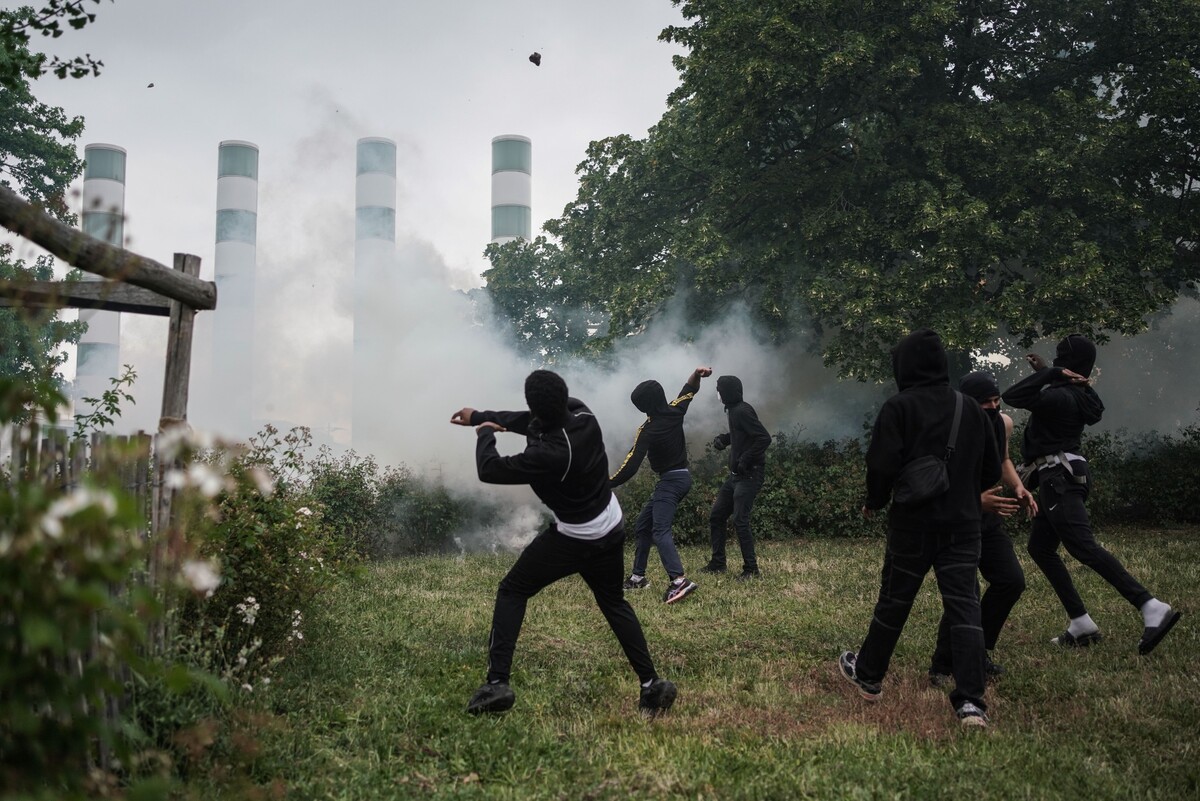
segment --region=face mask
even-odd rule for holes
[[[990,420],[994,421],[998,419],[1000,414],[1000,408],[989,408],[984,410]]]

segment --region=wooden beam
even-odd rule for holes
[[[163,316],[169,316],[169,299],[147,289],[112,281],[80,281],[74,282],[52,281],[10,282],[0,281],[0,307],[42,308],[47,309],[82,308]]]
[[[195,309],[174,300],[171,304],[164,383],[159,431],[163,432],[172,427],[186,423]],[[200,268],[200,258],[193,255],[177,253],[174,257],[175,269],[181,273],[193,277],[198,276]]]
[[[155,261],[113,246],[85,234],[51,217],[7,188],[0,186],[0,225],[34,243],[71,265],[88,272],[148,289],[185,304],[195,310],[210,310],[216,307],[216,284],[169,268]]]

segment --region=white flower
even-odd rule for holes
[[[200,492],[207,498],[212,498],[219,493],[223,485],[223,478],[208,465],[200,462],[196,462],[189,465],[188,472],[189,483],[199,488]]]
[[[214,565],[206,561],[188,560],[181,566],[181,574],[186,584],[194,591],[198,593],[203,593],[206,597],[210,597],[220,584],[220,577]]]
[[[245,683],[241,685],[242,689],[248,692],[252,692],[253,690],[253,686],[247,683]]]
[[[259,493],[268,499],[273,494],[275,487],[274,481],[266,469],[260,466],[255,466],[248,471]]]
[[[263,677],[261,680],[261,684],[265,686],[269,686],[271,682],[271,681],[270,677]]]
[[[165,474],[163,481],[165,487],[174,490],[182,489],[187,484],[187,476],[182,470],[172,469]]]
[[[83,486],[55,500],[40,521],[40,526],[47,535],[56,539],[63,534],[62,519],[72,516],[88,508],[97,507],[108,517],[112,517],[117,512],[117,501],[111,492]]]
[[[312,516],[313,512],[306,506],[305,507],[301,507],[297,510],[297,514],[301,514],[305,516]]]

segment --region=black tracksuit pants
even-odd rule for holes
[[[980,551],[980,534],[976,531],[954,533],[900,531],[889,528],[879,594],[867,635],[857,654],[856,671],[858,678],[871,682],[881,682],[886,674],[894,651],[916,596],[930,567],[934,570],[943,603],[945,621],[949,629],[955,687],[949,699],[956,710],[968,701],[985,710],[984,642],[976,585]]]
[[[1026,587],[1024,573],[1016,555],[1012,540],[1003,526],[1003,518],[998,515],[985,513],[982,520],[979,572],[989,586],[980,599],[981,626],[983,630],[985,649],[990,650],[995,647],[1001,631],[1010,613]],[[952,674],[952,656],[949,620],[943,615],[939,628],[936,648],[931,663],[931,671],[944,674]],[[976,581],[976,593],[980,586]]]
[[[622,585],[624,577],[624,528],[619,526],[599,540],[581,540],[563,535],[553,523],[526,547],[499,586],[494,611],[489,643],[488,681],[509,682],[512,659],[529,598],[556,581],[578,573],[591,590],[600,609],[642,683],[657,677],[640,623],[629,603],[625,600]]]
[[[1028,553],[1047,578],[1071,619],[1088,613],[1057,550],[1061,542],[1069,554],[1101,576],[1137,609],[1154,596],[1133,578],[1118,560],[1095,540],[1085,504],[1091,486],[1086,461],[1075,460],[1070,463],[1075,475],[1087,480],[1083,483],[1076,482],[1063,466],[1057,465],[1039,470],[1039,513],[1034,519],[1028,544]]]
[[[758,571],[754,540],[750,524],[754,502],[764,483],[764,469],[761,465],[748,474],[730,474],[718,492],[710,513],[710,541],[712,553],[710,561],[711,566],[722,569],[726,568],[726,542],[728,522],[731,515],[743,561],[743,571],[750,572]]]

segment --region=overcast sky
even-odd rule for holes
[[[105,62],[100,77],[75,80],[43,79],[34,87],[39,98],[87,121],[81,144],[104,142],[127,149],[127,232],[130,248],[168,265],[175,251],[195,253],[212,270],[217,146],[224,139],[248,140],[260,146],[260,230],[271,231],[269,218],[297,215],[317,201],[341,210],[346,225],[353,227],[355,141],[362,136],[385,136],[398,142],[398,238],[425,240],[445,263],[456,284],[473,284],[486,263],[481,254],[490,237],[490,139],[498,134],[521,134],[533,139],[533,217],[535,230],[576,196],[575,168],[590,141],[623,132],[640,138],[660,118],[678,78],[670,59],[679,49],[656,40],[663,27],[684,22],[669,0],[442,0],[420,3],[391,0],[104,0],[88,28],[33,43],[70,56],[86,52]],[[527,59],[535,50],[544,56],[539,68]],[[344,165],[343,174],[330,174],[329,163]]]

